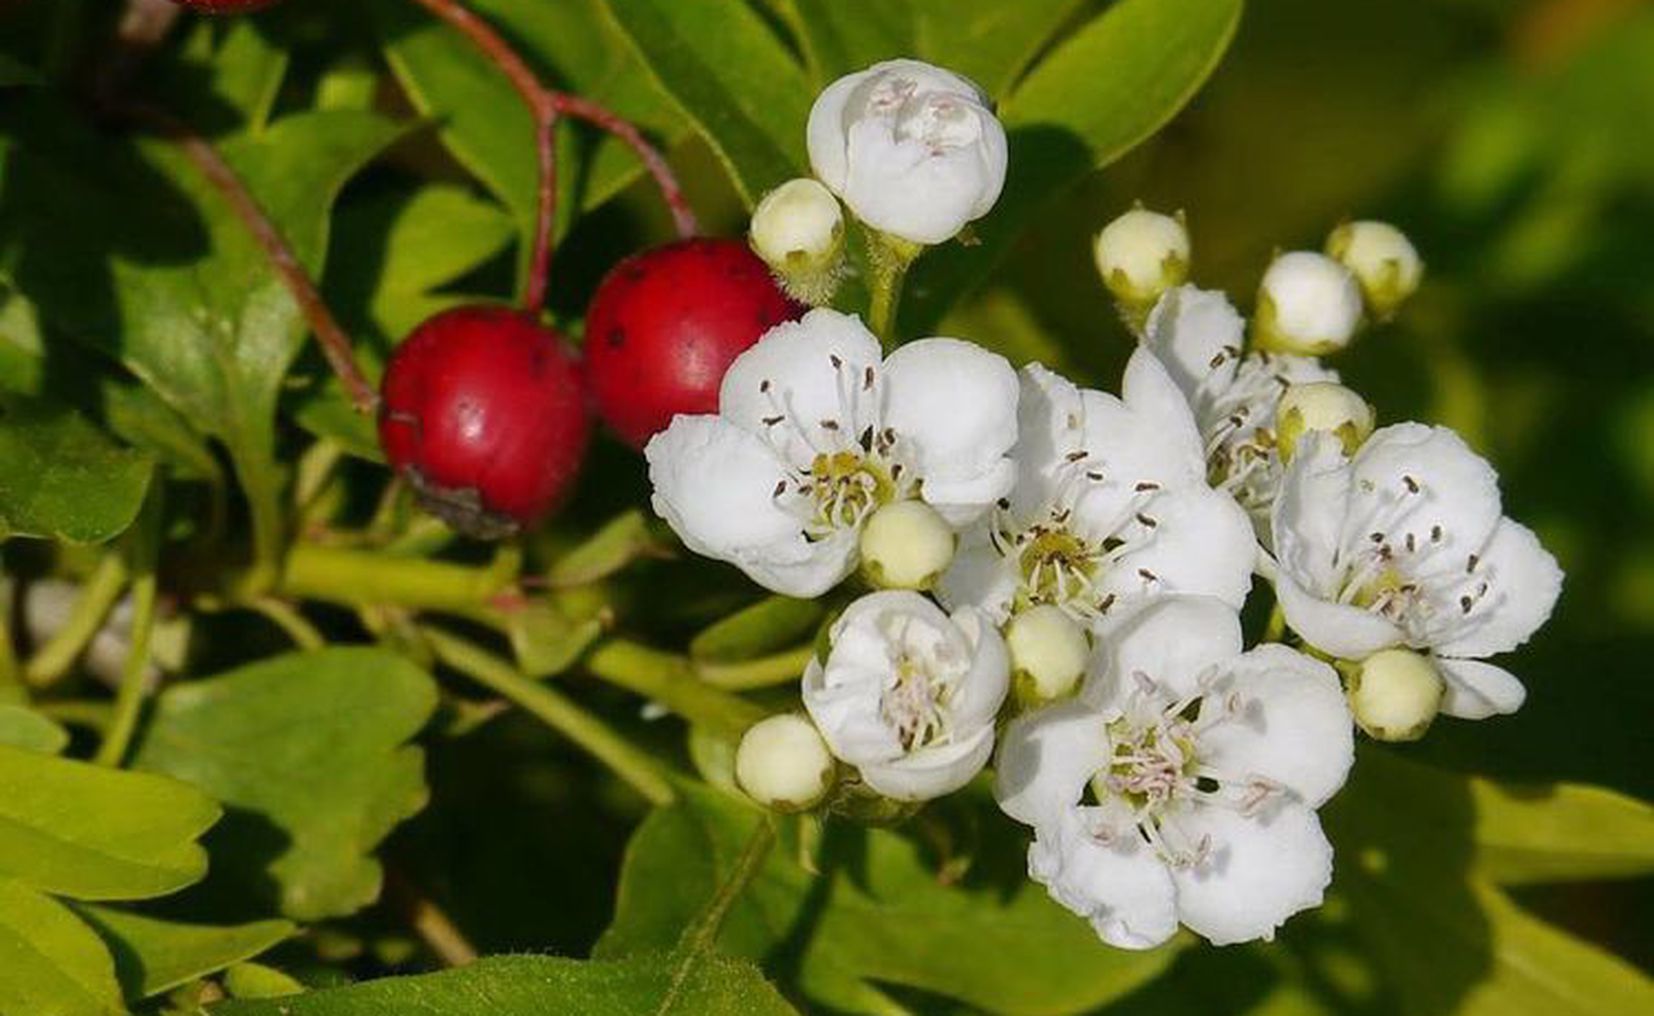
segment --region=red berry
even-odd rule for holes
[[[585,355],[595,406],[600,417],[629,444],[641,448],[651,436],[665,428],[676,414],[703,414],[717,411],[719,385],[730,363],[773,325],[799,317],[808,309],[785,296],[764,264],[742,241],[730,239],[689,239],[639,253],[618,264],[601,283],[587,316]]]
[[[591,426],[578,362],[557,334],[521,312],[501,307],[465,306],[439,313],[418,326],[394,353],[382,381],[379,437],[388,462],[415,488],[425,508],[465,534],[498,539],[540,519],[560,504],[572,487],[582,463]]]
[[[210,14],[233,14],[250,12],[273,4],[277,0],[173,0],[173,2],[200,12]]]

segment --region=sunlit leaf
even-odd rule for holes
[[[0,1012],[8,1016],[112,1016],[126,1012],[111,958],[96,934],[64,905],[18,881],[0,876]]]
[[[211,926],[170,921],[108,906],[80,905],[76,912],[102,936],[114,958],[117,976],[128,996],[137,999],[151,996],[258,955],[292,935],[296,927],[288,921],[266,920],[235,926]]]

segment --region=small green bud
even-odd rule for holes
[[[1310,382],[1290,386],[1282,395],[1277,410],[1276,445],[1282,461],[1289,462],[1300,438],[1308,432],[1325,432],[1339,439],[1347,455],[1352,455],[1371,434],[1376,423],[1373,407],[1351,389],[1333,382]]]
[[[806,810],[821,802],[835,784],[836,764],[819,732],[807,717],[794,713],[767,717],[751,726],[743,735],[736,753],[735,772],[737,782],[749,797],[766,808],[787,812]]]
[[[1190,239],[1180,213],[1174,217],[1135,207],[1113,220],[1099,233],[1094,242],[1094,256],[1097,268],[1106,286],[1128,314],[1145,314],[1164,292],[1184,282],[1188,277],[1191,253]]]
[[[926,590],[931,586],[952,561],[956,544],[955,532],[933,508],[919,499],[888,503],[874,511],[865,524],[860,539],[862,570],[869,583],[880,589]]]
[[[1048,604],[1042,604],[1016,614],[1005,629],[1005,637],[1011,660],[1014,691],[1019,702],[1030,707],[1048,702],[1068,694],[1077,686],[1084,673],[1090,648],[1085,630],[1058,607]]]
[[[754,211],[748,233],[752,249],[768,264],[789,295],[816,306],[829,302],[842,274],[844,247],[844,224],[840,203],[826,187],[812,178],[798,178],[785,183],[766,194]]]
[[[1335,352],[1349,345],[1362,321],[1363,305],[1360,287],[1353,275],[1339,263],[1317,252],[1297,251],[1277,256],[1266,272],[1260,285],[1254,322],[1254,339],[1258,347],[1269,352],[1314,356]]]
[[[1383,741],[1411,741],[1421,738],[1439,711],[1445,688],[1443,681],[1429,658],[1412,650],[1398,648],[1379,651],[1360,663],[1349,678],[1347,693],[1356,723],[1370,736]]]
[[[1366,220],[1346,223],[1333,230],[1326,243],[1326,253],[1345,266],[1359,282],[1368,308],[1374,317],[1386,320],[1419,288],[1424,266],[1416,249],[1403,232],[1388,223]]]

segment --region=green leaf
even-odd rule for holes
[[[622,513],[606,523],[593,535],[557,558],[546,574],[547,583],[557,587],[570,587],[595,583],[618,572],[639,558],[661,551],[661,546],[642,511],[634,509]]]
[[[92,905],[82,905],[74,909],[104,939],[114,958],[117,977],[130,999],[147,998],[261,954],[293,934],[296,926],[284,920],[267,920],[229,927],[198,925],[161,919],[121,909]]]
[[[305,989],[304,985],[281,971],[257,963],[243,962],[230,967],[225,973],[223,980],[224,988],[234,999],[268,999],[303,993]]]
[[[1477,863],[1479,872],[1493,883],[1508,885],[1587,879],[1639,877],[1654,872],[1654,806],[1604,788],[1571,784],[1526,787],[1473,778],[1469,783],[1476,814]]]
[[[794,971],[799,991],[826,1010],[889,1013],[897,1008],[878,984],[903,985],[961,1000],[972,1007],[1009,1012],[1080,1012],[1119,997],[1156,975],[1173,958],[1173,947],[1137,954],[1103,947],[1086,923],[1064,910],[1027,878],[1023,843],[1015,837],[995,837],[1002,853],[981,859],[961,884],[943,885],[938,866],[919,845],[891,830],[830,824],[819,876],[813,876],[780,846],[728,914],[719,943],[727,952],[758,958]],[[699,785],[685,785],[680,803],[654,812],[635,835],[627,851],[613,923],[595,953],[605,958],[669,946],[732,867],[761,815],[742,801]]]
[[[795,1012],[751,964],[727,957],[705,956],[685,965],[682,957],[653,953],[623,961],[582,961],[560,958],[522,956],[485,959],[461,969],[414,977],[393,978],[269,1001],[234,1001],[213,1006],[213,1016],[542,1016],[549,1013],[577,1013],[581,1016],[618,1016],[728,1014],[747,1016],[782,1016]]]
[[[568,670],[605,632],[604,619],[593,614],[574,615],[560,603],[537,599],[507,613],[506,619],[508,637],[518,664],[529,676],[539,678],[554,676]]]
[[[1628,964],[1525,913],[1479,872],[1487,834],[1508,842],[1513,826],[1508,813],[1482,818],[1494,792],[1467,779],[1404,760],[1393,752],[1370,748],[1361,752],[1350,783],[1323,813],[1339,858],[1333,887],[1349,900],[1349,916],[1407,1016],[1452,1012],[1461,1016],[1554,1016],[1648,1012],[1654,1005],[1654,987]]]
[[[397,824],[422,808],[426,800],[421,749],[404,743],[422,727],[435,707],[435,687],[429,675],[399,655],[378,649],[339,648],[276,657],[206,680],[175,686],[161,695],[134,762],[140,768],[167,773],[208,790],[232,809],[215,843],[215,872],[253,885],[272,878],[279,887],[281,912],[298,920],[349,914],[377,898],[382,871],[369,855]],[[243,848],[219,853],[219,842]],[[281,837],[271,844],[271,826]]]
[[[175,144],[152,139],[135,145],[105,138],[80,127],[74,113],[51,101],[23,102],[0,119],[0,134],[19,138],[8,164],[7,206],[0,212],[0,247],[19,247],[15,279],[49,322],[119,359],[201,430],[225,441],[257,511],[272,512],[278,481],[273,457],[275,408],[282,381],[305,337],[303,316],[248,229]],[[221,150],[306,268],[319,274],[333,197],[349,178],[401,133],[399,126],[375,114],[340,112],[296,113],[254,137],[236,138]]]
[[[120,446],[73,409],[61,404],[10,394],[0,396],[0,531],[78,543],[102,543],[120,534],[132,523],[147,491],[153,470],[152,461],[145,455]]]
[[[914,11],[919,55],[969,78],[994,97],[1004,97],[1018,77],[1067,18],[1082,6],[1079,0],[1023,0],[1011,5],[998,0],[908,0]]]
[[[204,439],[186,420],[149,389],[137,384],[109,381],[99,387],[104,413],[110,429],[123,440],[166,464],[176,477],[222,482],[223,470]]]
[[[504,76],[458,33],[400,0],[374,0],[369,5],[388,63],[418,110],[437,122],[443,145],[508,208],[525,236],[535,221],[538,179],[532,117]],[[469,5],[508,36],[530,63],[552,69],[547,82],[596,100],[671,144],[688,132],[650,81],[617,31],[600,14],[601,0],[566,0],[556,3],[522,3],[511,0],[483,0]],[[641,165],[623,144],[605,136],[598,140],[586,161],[561,160],[560,207],[591,209],[603,204],[643,174]],[[560,158],[572,153],[565,145],[559,145]]]
[[[864,69],[876,62],[899,57],[920,55],[916,43],[912,0],[885,0],[881,3],[853,5],[831,0],[784,0],[782,8],[790,28],[798,36],[817,91],[843,75]]]
[[[825,615],[825,610],[818,601],[796,599],[783,596],[770,596],[713,624],[699,633],[690,643],[690,654],[700,660],[727,662],[748,660],[810,641]]]
[[[0,876],[0,1016],[112,1016],[126,1012],[111,958],[96,934],[62,904],[20,882]]]
[[[195,840],[219,818],[220,808],[196,789],[165,777],[122,771],[0,745],[0,874],[53,893],[85,900],[140,899],[168,894],[199,880],[206,871],[207,856]]]
[[[48,755],[58,754],[68,743],[68,733],[53,720],[23,706],[12,704],[0,703],[0,744]]]
[[[805,125],[813,94],[801,68],[767,24],[746,5],[718,0],[608,0],[608,9],[663,90],[672,97],[724,163],[736,187],[750,208],[765,191],[805,172]]]
[[[978,246],[950,245],[929,252],[916,265],[908,286],[913,298],[903,309],[903,334],[927,334],[951,304],[986,277],[1036,212],[1089,172],[1111,163],[1162,126],[1188,101],[1213,70],[1235,32],[1242,8],[1242,0],[1120,0],[1064,41],[1023,79],[1001,108],[1009,142],[1009,173],[997,207],[975,225]]]

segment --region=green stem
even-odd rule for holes
[[[730,737],[737,737],[766,714],[759,706],[703,682],[687,658],[621,639],[614,639],[595,647],[585,661],[585,667],[593,676],[657,702],[693,723],[710,728]]]
[[[797,682],[817,650],[812,646],[803,646],[796,649],[751,660],[729,663],[698,662],[694,665],[699,678],[709,685],[729,691],[744,691]]]
[[[1262,642],[1281,642],[1286,630],[1286,621],[1284,611],[1280,603],[1276,602],[1273,606],[1271,614],[1262,637]]]
[[[123,592],[128,576],[127,568],[118,551],[106,554],[83,586],[81,594],[65,621],[29,660],[24,672],[26,680],[35,687],[48,686],[66,674],[100,629],[108,613]]]
[[[872,272],[869,314],[869,326],[887,348],[893,344],[896,320],[904,280],[908,268],[923,250],[923,246],[881,233],[869,232],[868,239]]]
[[[698,915],[686,928],[678,944],[678,951],[690,953],[706,952],[712,949],[722,926],[734,904],[761,870],[776,839],[774,823],[768,814],[761,817],[733,869]]]
[[[24,683],[13,640],[10,623],[14,610],[16,584],[9,575],[0,575],[0,702],[18,698],[27,699],[27,687]]]
[[[345,605],[384,604],[431,610],[464,610],[477,607],[508,588],[516,579],[516,563],[506,554],[494,566],[480,568],[418,558],[397,557],[366,551],[301,543],[288,554],[279,592],[288,597],[316,599]]]
[[[245,607],[258,613],[282,629],[295,645],[302,650],[313,651],[326,647],[326,640],[295,606],[284,601],[270,597],[260,597],[246,602]]]
[[[73,700],[44,701],[32,707],[37,712],[61,723],[101,732],[109,728],[113,715],[113,704],[108,701]]]
[[[674,791],[654,760],[604,723],[555,690],[530,679],[498,657],[467,640],[432,627],[422,626],[420,632],[442,662],[470,677],[524,709],[599,759],[654,805],[669,805],[675,798]]]
[[[152,484],[141,513],[128,538],[132,570],[136,577],[133,584],[133,612],[129,650],[124,665],[111,719],[105,736],[94,758],[95,764],[120,767],[126,757],[139,722],[150,664],[150,649],[156,614],[157,588],[156,568],[161,537],[161,483]]]

